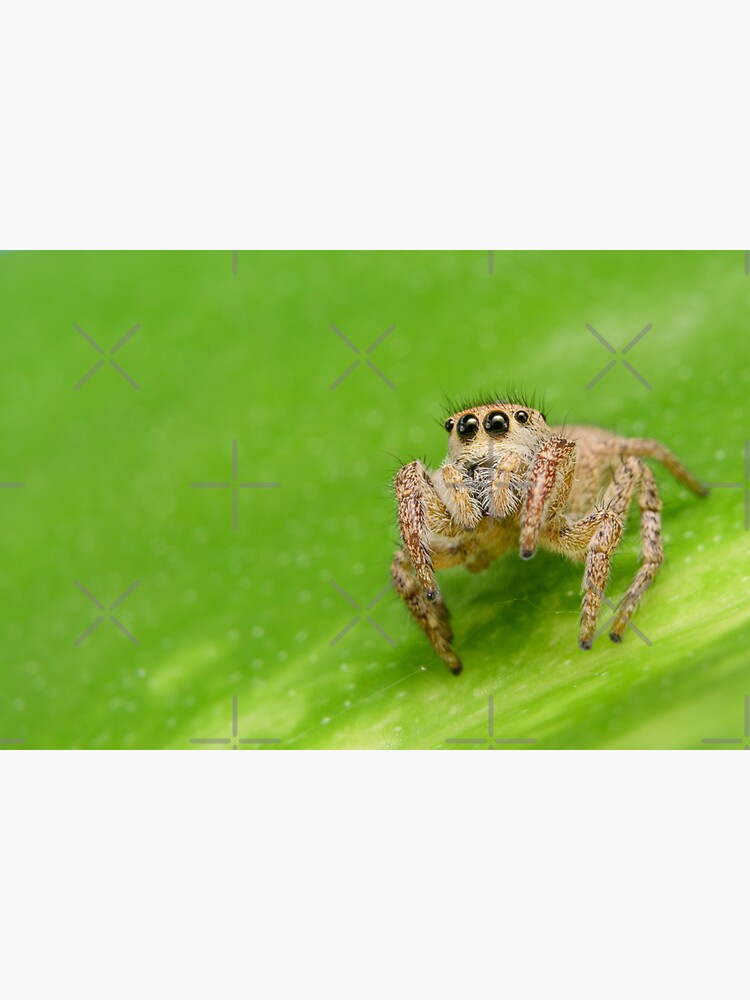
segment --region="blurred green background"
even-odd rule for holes
[[[465,672],[451,677],[391,590],[359,612],[332,586],[332,580],[363,609],[385,589],[397,533],[390,482],[400,463],[419,457],[437,465],[444,455],[443,398],[520,385],[543,396],[549,420],[587,422],[664,441],[703,481],[742,482],[744,442],[750,437],[750,282],[741,253],[509,253],[467,252],[227,253],[30,253],[1,255],[0,481],[25,485],[2,488],[0,741],[26,748],[192,748],[192,739],[275,739],[279,748],[442,748],[451,739],[482,739],[488,736],[488,697],[494,699],[494,737],[535,739],[537,748],[701,748],[704,737],[744,738],[743,700],[750,687],[749,532],[745,530],[743,488],[721,489],[698,501],[655,466],[664,501],[665,566],[635,620],[650,646],[629,630],[620,648],[602,637],[588,654],[576,647],[582,568],[545,552],[527,565],[512,555],[476,577],[459,568],[441,575]],[[585,388],[611,357],[585,328],[590,323],[619,350],[649,322],[654,327],[626,357],[652,386],[650,392],[619,363],[590,390]],[[637,532],[633,520],[614,567],[609,595],[617,601],[637,567]],[[279,482],[278,489],[239,489],[235,532],[230,489],[191,489],[191,483],[231,481],[233,440],[237,440],[240,482]],[[137,580],[139,584],[112,613],[137,644],[109,619],[109,606]],[[105,350],[101,357],[75,327],[79,325]],[[78,580],[104,607],[98,611],[74,582]],[[136,323],[140,328],[113,354],[108,353]],[[334,325],[361,350],[359,356],[332,330]],[[365,350],[395,323],[395,328],[368,355]],[[74,388],[99,360],[105,363],[78,388]],[[75,645],[100,614],[105,621]],[[361,619],[331,645],[357,614]]]

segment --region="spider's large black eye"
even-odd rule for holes
[[[457,430],[460,437],[465,440],[472,438],[476,435],[479,426],[479,422],[476,416],[472,414],[465,414],[459,418]]]
[[[497,411],[488,414],[485,418],[484,425],[486,431],[491,434],[498,435],[504,434],[508,429],[509,425],[508,416],[503,412]]]
[[[519,423],[523,424],[527,423],[529,419],[529,415],[527,411],[523,410],[520,410],[515,413],[515,418]]]
[[[446,430],[450,433],[452,430],[454,426],[454,420],[451,418],[446,421],[444,425]]]

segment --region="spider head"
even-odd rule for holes
[[[465,465],[473,472],[477,467],[494,465],[503,453],[516,451],[529,454],[534,450],[540,440],[548,435],[548,430],[544,415],[540,411],[520,404],[501,402],[492,402],[457,412],[445,421],[445,427],[449,434],[449,457],[452,462]]]

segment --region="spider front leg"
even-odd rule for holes
[[[428,474],[422,463],[415,461],[402,467],[396,476],[395,489],[398,506],[399,525],[406,552],[417,579],[430,600],[437,598],[437,587],[431,555],[427,544],[428,506],[435,506],[440,503]]]
[[[572,488],[575,471],[576,444],[559,437],[550,437],[540,448],[529,472],[527,489],[521,505],[520,556],[524,559],[529,559],[536,553],[542,529],[546,522],[553,520],[556,514],[565,507]]]
[[[433,558],[428,543],[430,531],[454,532],[449,511],[439,495],[430,474],[420,462],[411,462],[399,471],[395,482],[400,528],[405,550],[397,549],[391,569],[395,588],[426,635],[437,653],[454,673],[460,673],[463,665],[451,646],[452,632],[448,619],[448,611],[439,594],[434,572]],[[441,565],[448,565],[463,558],[459,554],[452,558],[443,554]]]
[[[439,594],[434,600],[430,601],[421,587],[409,559],[402,549],[398,549],[395,554],[391,570],[395,588],[406,604],[415,620],[425,633],[433,648],[454,674],[459,674],[462,669],[461,661],[451,646],[452,636],[448,610]]]

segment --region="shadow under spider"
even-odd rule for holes
[[[502,650],[504,660],[529,650],[531,633],[538,631],[541,622],[547,619],[552,623],[559,613],[571,618],[573,641],[577,641],[577,624],[580,607],[579,591],[582,574],[575,563],[566,564],[559,556],[539,551],[531,562],[524,562],[510,553],[498,560],[480,574],[464,573],[443,581],[445,600],[451,610],[456,646],[460,653],[461,646]]]

